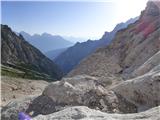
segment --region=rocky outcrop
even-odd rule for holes
[[[79,120],[83,119],[92,120],[159,120],[160,118],[159,113],[160,107],[156,107],[151,109],[144,112],[137,113],[131,114],[111,114],[103,112],[102,112],[98,110],[91,109],[85,106],[77,106],[73,107],[69,107],[65,108],[62,110],[61,111],[46,115],[39,115],[32,118],[34,120],[50,120],[54,119],[63,120],[74,120],[79,119]],[[23,102],[19,101],[16,102],[18,103],[13,102],[9,104],[11,106],[6,108],[2,110],[2,117],[1,115],[2,120],[17,120],[17,116],[19,111],[24,111],[24,109],[26,109],[32,100],[31,98],[26,98],[28,99],[23,100]],[[32,114],[32,113],[33,112],[29,113]]]
[[[160,14],[156,11],[160,11],[159,4],[158,0],[157,2],[148,2],[148,6],[147,6],[145,11],[143,11],[139,20],[135,23],[128,26],[128,28],[121,30],[116,34],[114,39],[112,43],[108,46],[103,48],[98,49],[98,50],[87,58],[82,61],[74,70],[70,72],[68,76],[72,76],[80,74],[85,74],[97,76],[104,76],[107,74],[117,74],[121,75],[124,79],[127,79],[132,77],[132,73],[140,66],[142,65],[150,58],[160,50]]]
[[[54,82],[47,86],[43,92],[40,96],[35,98],[31,101],[22,100],[20,103],[14,102],[15,107],[11,104],[9,104],[2,108],[2,115],[4,119],[2,120],[7,120],[7,119],[7,117],[11,118],[9,120],[12,118],[11,116],[15,116],[19,113],[17,112],[23,111],[27,113],[32,113],[32,117],[34,117],[40,114],[45,115],[46,115],[62,110],[67,107],[74,106],[87,106],[90,108],[112,113],[130,113],[137,112],[137,109],[135,105],[129,102],[123,97],[119,95],[118,97],[113,91],[108,90],[103,86],[107,86],[104,84],[108,84],[105,82],[101,82],[98,78],[85,75],[80,75],[82,76],[76,76],[72,78],[65,78],[60,81]],[[25,106],[26,101],[27,103],[29,102],[28,106]],[[23,102],[24,102],[24,106],[23,107]],[[13,111],[14,110],[13,114],[11,111]],[[21,107],[18,106],[22,105]]]
[[[117,95],[121,95],[123,97],[128,101],[133,104],[137,106],[138,111],[143,111],[150,108],[160,105],[160,71],[158,70],[156,71],[149,72],[141,76],[137,77],[133,79],[128,80],[119,84],[115,87],[114,86],[113,90]]]
[[[41,74],[41,73],[50,76],[51,79],[59,79],[62,77],[62,73],[61,71],[54,62],[50,60],[37,49],[31,45],[26,41],[25,40],[22,35],[17,36],[7,25],[1,25],[1,43],[2,47],[1,56],[1,63],[4,65],[11,67],[17,68],[20,70],[25,71],[24,75],[23,76],[30,73],[34,73],[38,72],[35,76]],[[45,77],[42,78],[45,79]],[[32,75],[27,75],[30,76]]]
[[[76,76],[72,78],[66,78],[60,81],[55,82],[51,84],[43,91],[42,95],[35,99],[31,105],[30,106],[28,112],[34,111],[35,115],[40,114],[48,114],[61,110],[61,109],[69,106],[73,106],[82,105],[87,106],[90,108],[98,109],[102,111],[109,112],[114,113],[112,112],[125,113],[136,112],[137,110],[134,104],[132,104],[127,101],[121,96],[116,96],[113,91],[107,91],[103,86],[104,83],[100,82],[97,78],[83,75],[84,76]]]
[[[50,114],[57,111],[61,110],[69,106],[77,106],[79,105],[88,106],[89,108],[96,109],[106,112],[115,113],[131,113],[144,111],[154,107],[160,105],[160,97],[159,99],[160,93],[159,94],[160,88],[159,89],[160,84],[160,72],[159,70],[155,70],[150,72],[149,72],[144,75],[126,81],[122,81],[118,84],[117,85],[113,84],[109,84],[110,89],[107,89],[107,82],[105,81],[101,81],[101,79],[100,78],[83,75],[70,78],[66,78],[60,81],[52,83],[44,90],[42,95],[38,98],[35,101],[30,107],[30,111],[34,111],[36,114]],[[40,105],[46,107],[39,107]]]
[[[2,117],[6,120],[11,120],[12,116],[17,116],[18,112],[23,111],[29,114],[32,113],[32,118],[43,119],[41,118],[47,119],[51,119],[51,117],[54,117],[55,112],[60,111],[60,113],[66,108],[73,106],[88,106],[89,108],[98,110],[109,113],[132,113],[144,111],[157,106],[160,105],[160,100],[159,96],[160,96],[159,90],[160,82],[160,71],[156,71],[154,70],[146,74],[130,80],[128,80],[117,85],[113,85],[110,89],[105,88],[106,84],[104,81],[104,83],[100,80],[98,78],[84,75],[78,76],[71,78],[66,78],[60,81],[54,82],[45,88],[41,96],[35,98],[29,101],[27,99],[22,102],[14,102],[14,107],[13,104],[9,104],[2,109]],[[158,120],[157,112],[154,117]],[[121,120],[120,114],[117,120]],[[146,115],[142,113],[145,117],[143,118],[148,118]],[[124,117],[128,117],[128,115],[121,115]],[[141,113],[136,114],[141,116]],[[26,102],[28,103],[26,107]],[[81,113],[76,113],[79,115]],[[68,119],[66,116],[65,115],[66,119]],[[134,114],[130,116],[136,115]],[[92,118],[95,119],[97,118]]]
[[[158,70],[160,63],[160,51],[158,52],[149,59],[147,61],[134,71],[133,71],[132,75],[133,77],[142,75],[152,70],[153,72],[154,68],[157,68]]]
[[[159,120],[160,118],[159,113],[160,107],[157,107],[152,109],[145,112],[133,114],[110,114],[98,111],[98,110],[89,109],[88,107],[80,106],[76,106],[78,107],[73,107],[67,108],[63,110],[62,111],[47,115],[40,115],[32,119],[35,120],[51,120],[55,119],[60,120],[85,120],[83,119],[88,120]]]
[[[24,111],[25,113],[25,111],[29,106],[32,102],[37,96],[31,96],[33,97],[29,97],[23,98],[19,100],[13,101],[11,102],[1,109],[1,119],[4,120],[17,120],[18,118],[18,113]]]

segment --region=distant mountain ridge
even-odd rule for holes
[[[29,78],[36,79],[46,79],[57,80],[61,78],[62,76],[62,72],[54,62],[49,59],[44,55],[36,48],[28,43],[23,37],[21,34],[18,36],[6,25],[1,25],[1,43],[2,47],[1,56],[2,70],[2,75],[11,75],[17,77]]]
[[[40,34],[42,35],[37,34],[31,35],[23,31],[21,31],[20,34],[23,35],[24,38],[31,44],[37,48],[42,52],[45,53],[49,51],[58,49],[65,48],[72,46],[74,43],[71,42],[58,35],[53,35],[46,33]]]
[[[125,28],[130,24],[135,22],[138,18],[138,17],[131,19],[124,23],[121,23],[117,25],[116,26],[113,31],[109,32],[105,32],[105,33],[101,39],[99,40],[94,40],[96,41],[89,40],[85,42],[79,43],[81,42],[78,42],[73,46],[69,48],[61,54],[54,59],[54,61],[55,61],[57,65],[59,65],[61,69],[62,69],[64,73],[67,73],[71,71],[74,67],[78,65],[80,61],[95,51],[97,48],[102,47],[107,45],[111,42],[117,31],[118,31]]]

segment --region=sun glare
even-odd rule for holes
[[[139,15],[140,15],[141,11],[145,9],[146,4],[148,0],[120,0],[116,1],[118,0],[115,1],[116,7],[116,12],[119,19],[117,20],[122,21],[120,20],[124,21],[129,19],[130,18],[135,17]]]

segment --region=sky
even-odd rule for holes
[[[114,28],[116,24],[127,21],[128,19],[133,18],[139,16],[141,12],[146,7],[147,0],[96,0],[85,0],[77,1],[79,0],[71,1],[67,0],[59,1],[47,1],[47,2],[39,0],[40,1],[4,1],[1,3],[2,13],[2,24],[6,24],[10,26],[13,30],[17,32],[24,31],[32,35],[36,33],[37,34],[41,34],[45,32],[55,35],[68,36],[83,38],[90,39],[99,39],[103,35],[105,31],[110,31]]]

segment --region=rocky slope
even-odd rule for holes
[[[2,116],[3,120],[16,120],[17,118],[18,112],[24,112],[29,115],[35,120],[42,120],[61,119],[71,120],[82,119],[91,120],[138,120],[160,120],[159,112],[160,108],[157,106],[160,106],[160,63],[159,58],[160,48],[159,44],[160,40],[159,37],[160,33],[159,22],[160,12],[159,10],[160,2],[154,2],[148,2],[146,10],[142,12],[140,19],[136,23],[129,25],[127,29],[122,30],[117,33],[115,38],[111,45],[98,50],[88,58],[81,63],[79,67],[69,75],[67,75],[72,77],[66,77],[59,81],[54,82],[47,86],[39,97],[29,98],[20,101],[16,101],[9,104],[2,108]],[[143,20],[148,20],[147,25]],[[151,27],[153,29],[150,29],[150,24],[155,25]],[[81,73],[80,68],[83,68]]]
[[[76,76],[72,78],[64,78],[63,80],[55,82],[46,87],[42,94],[38,97],[26,98],[22,100],[13,102],[9,104],[2,108],[2,116],[3,120],[16,120],[17,118],[18,112],[23,111],[28,114],[32,114],[33,119],[46,119],[50,120],[56,117],[56,114],[59,114],[59,119],[61,118],[69,120],[75,119],[77,118],[67,118],[70,116],[74,116],[74,112],[74,108],[68,108],[74,106],[86,106],[90,107],[82,110],[88,115],[91,114],[91,116],[85,116],[86,120],[88,117],[91,119],[90,117],[99,113],[98,109],[103,112],[108,112],[102,114],[107,115],[111,115],[114,119],[114,116],[118,120],[125,119],[129,120],[136,119],[151,119],[155,117],[155,120],[160,119],[159,113],[159,108],[154,108],[155,112],[151,111],[154,109],[144,112],[146,113],[138,113],[136,112],[141,112],[160,105],[160,100],[159,96],[160,96],[159,90],[160,82],[160,71],[154,70],[142,76],[123,82],[123,81],[119,84],[115,85],[111,85],[106,83],[95,77],[87,76],[81,75],[83,76]],[[90,113],[86,113],[90,108],[96,110],[94,114]],[[77,116],[81,116],[82,112],[76,112]],[[137,113],[137,114],[131,114],[129,115],[119,113]],[[76,109],[75,111],[80,111],[81,107]],[[73,109],[73,111],[67,112],[68,109]],[[118,115],[112,114],[106,114],[109,113],[118,113]],[[95,115],[92,119],[98,119]],[[62,116],[62,113],[66,115],[67,116]],[[107,86],[111,86],[111,87],[107,89]],[[82,119],[81,117],[78,119]],[[101,119],[103,118],[98,118]]]
[[[112,40],[118,30],[123,29],[127,27],[130,23],[134,23],[138,18],[139,17],[132,19],[131,19],[124,23],[121,23],[117,25],[116,26],[113,31],[109,32],[105,32],[105,33],[101,39],[99,40],[94,40],[96,41],[90,40],[89,40],[85,42],[77,43],[73,46],[69,48],[61,54],[54,59],[57,65],[59,65],[61,69],[62,69],[64,73],[68,73],[69,72],[78,65],[79,62],[86,57],[95,51],[97,48],[108,45]]]
[[[115,37],[113,41],[109,46],[102,48],[99,49],[94,53],[87,58],[82,61],[74,70],[70,72],[68,76],[73,76],[79,74],[85,74],[97,76],[105,76],[109,74],[118,74],[122,75],[125,79],[132,77],[132,73],[140,66],[143,64],[156,53],[160,50],[160,13],[159,2],[149,2],[147,6],[145,11],[143,11],[139,20],[135,23],[130,25],[125,29],[118,32]]]
[[[35,78],[38,76],[43,79],[47,78],[47,76],[51,79],[60,79],[62,75],[62,73],[60,69],[55,65],[53,61],[50,60],[37,49],[31,45],[26,41],[25,40],[22,35],[17,36],[7,25],[1,25],[1,43],[2,47],[1,56],[1,63],[4,65],[2,73],[3,75],[7,75],[10,71],[10,74],[14,74],[12,73],[16,71],[20,71],[15,73],[21,73],[21,77],[29,77],[33,76]],[[4,67],[7,66],[9,67]],[[14,70],[11,69],[13,68]]]
[[[45,53],[52,50],[60,49],[69,47],[73,45],[74,43],[71,42],[67,40],[62,37],[57,35],[53,35],[46,33],[40,34],[42,35],[37,34],[31,35],[23,31],[19,33],[22,35],[23,35],[24,38],[31,44],[37,48],[42,52]]]

